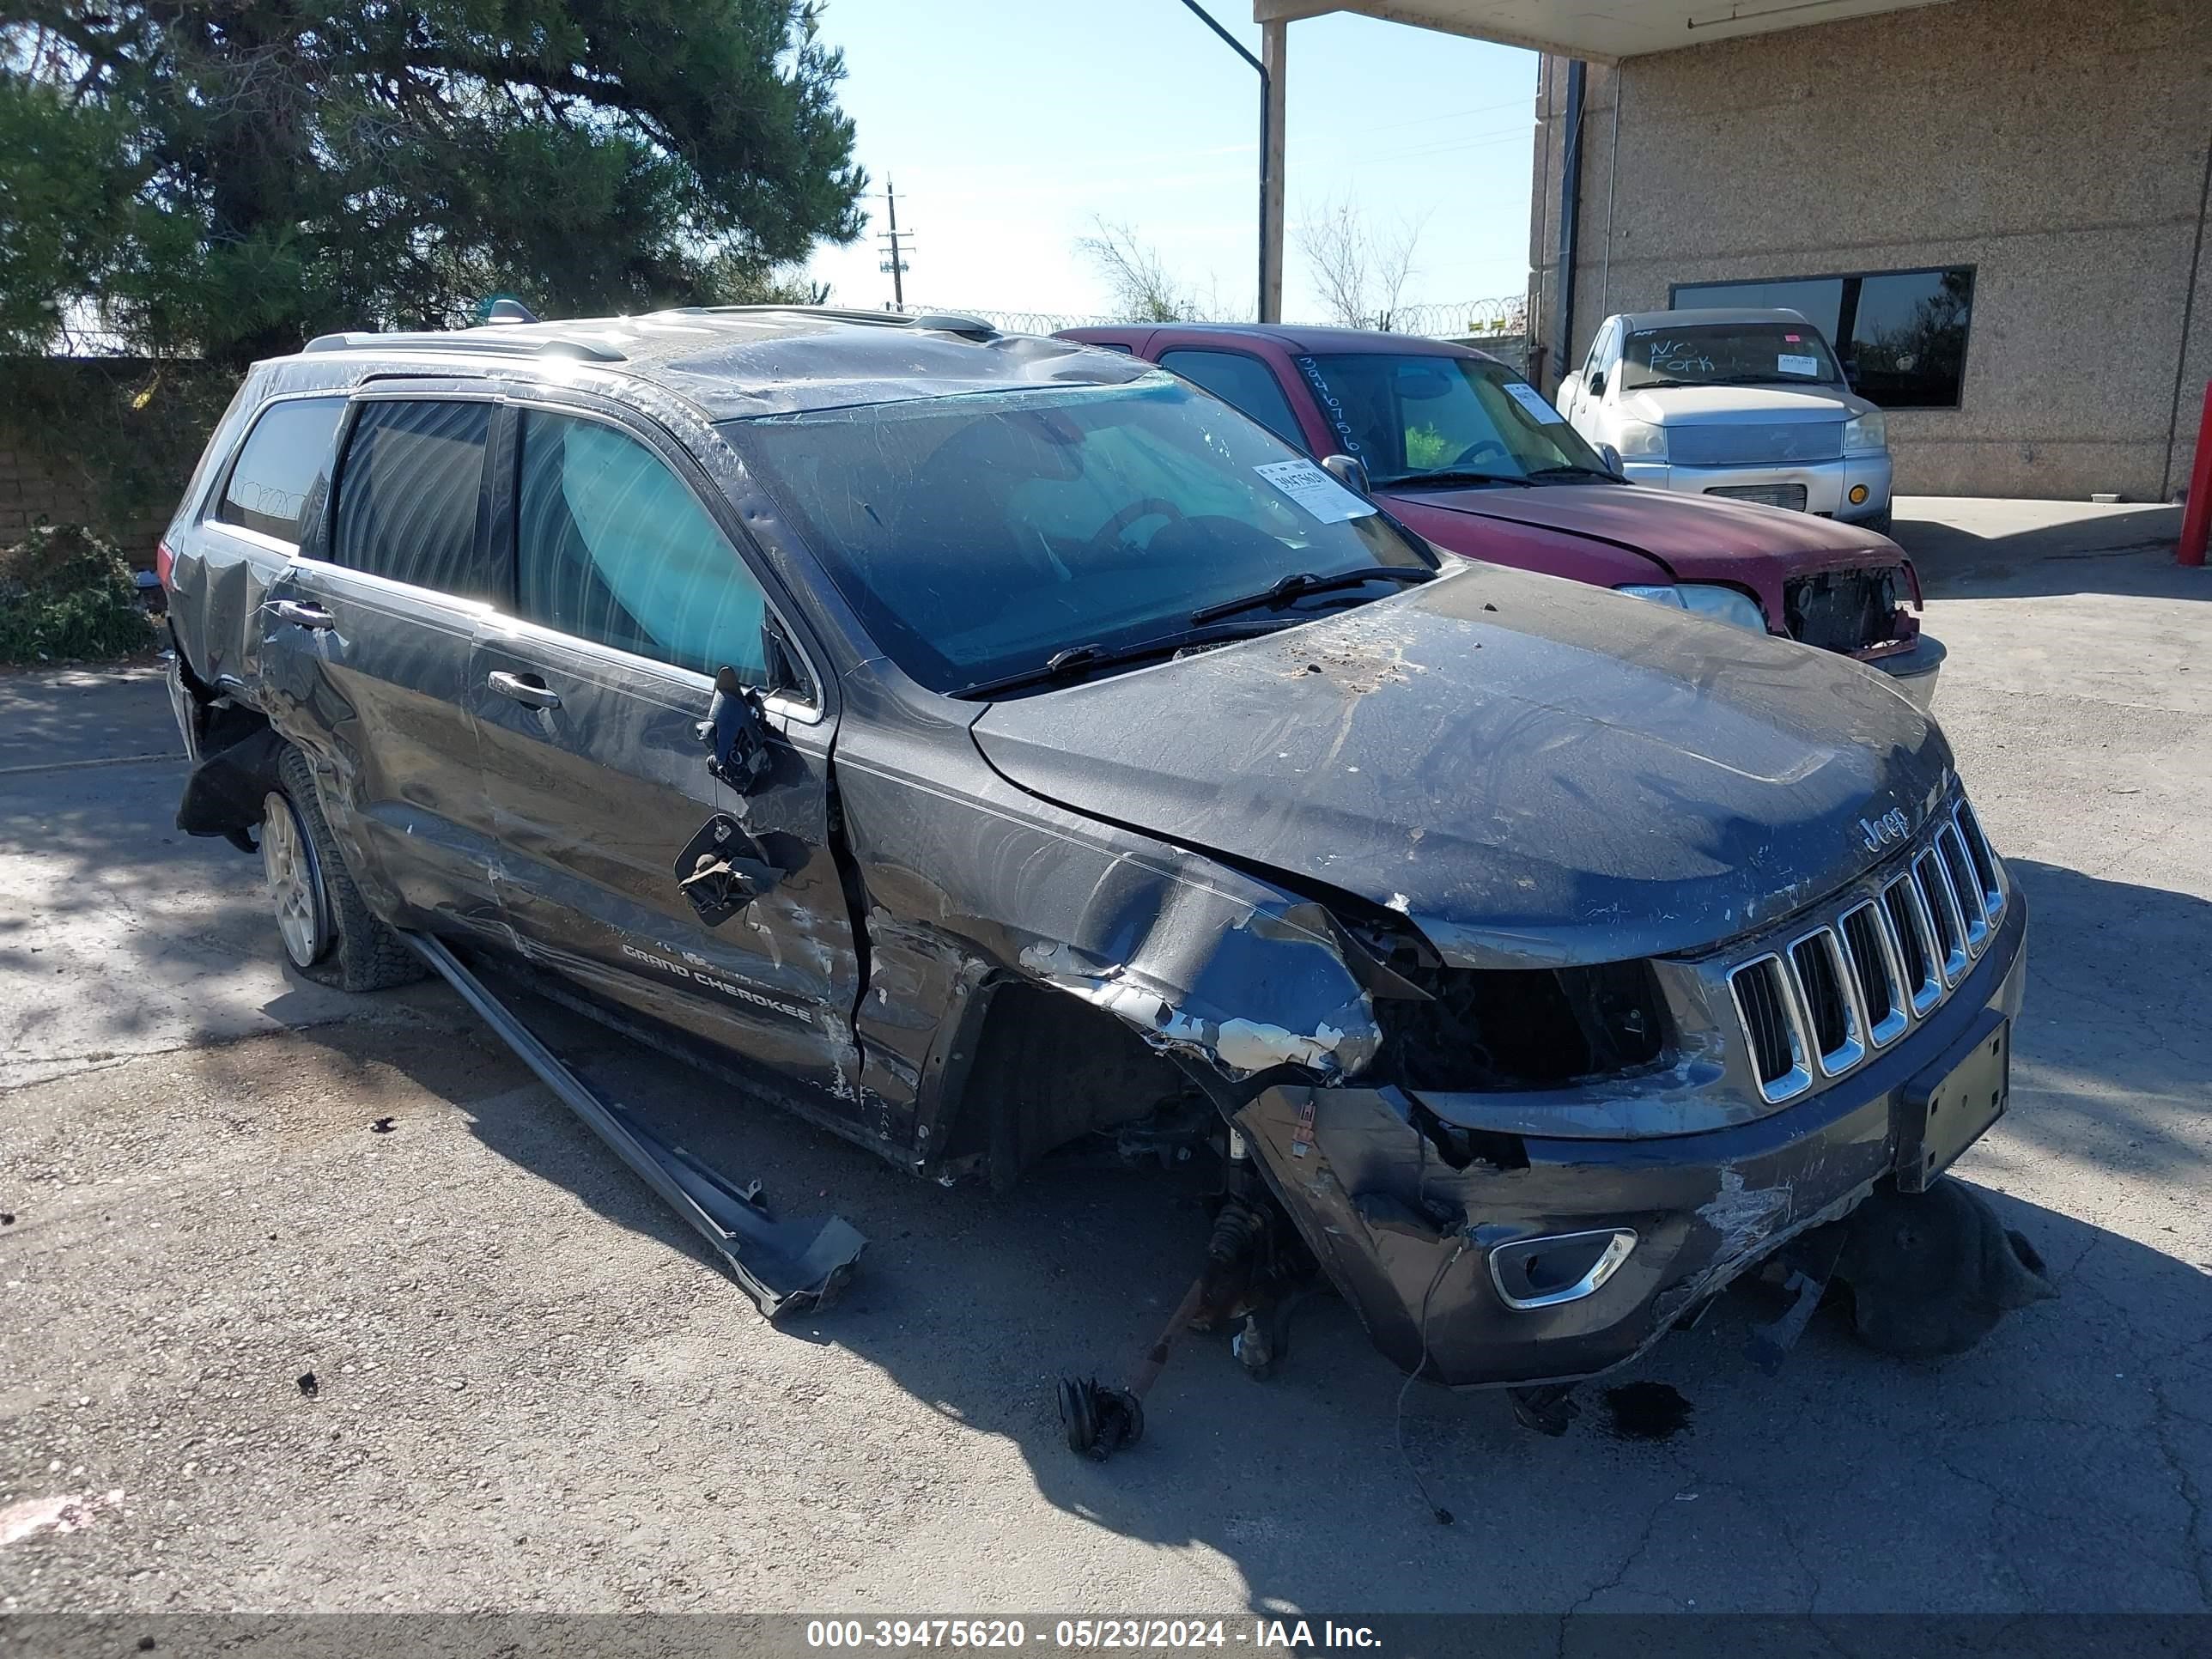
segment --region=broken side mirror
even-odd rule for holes
[[[1589,375],[1587,381],[1588,394],[1593,402],[1601,400],[1605,392],[1607,382],[1603,371],[1599,371]]]
[[[749,793],[769,772],[772,759],[768,743],[770,730],[760,692],[744,684],[732,667],[725,665],[718,672],[707,719],[694,728],[696,737],[712,751],[706,765],[710,775],[742,795]]]
[[[1368,476],[1363,462],[1354,457],[1340,453],[1324,457],[1320,464],[1323,470],[1341,484],[1362,495],[1369,493],[1370,487]]]

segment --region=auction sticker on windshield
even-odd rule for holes
[[[1317,521],[1334,524],[1373,514],[1377,509],[1341,485],[1314,463],[1302,459],[1258,465],[1253,470]]]
[[[1820,371],[1818,357],[1790,354],[1779,354],[1777,359],[1778,369],[1779,373],[1807,376],[1818,376]]]
[[[1522,382],[1504,381],[1504,390],[1540,424],[1565,424],[1565,419],[1532,386]]]

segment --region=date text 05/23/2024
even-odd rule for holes
[[[1240,1648],[1260,1652],[1370,1649],[1382,1644],[1370,1626],[1303,1619],[1105,1618],[1054,1619],[1048,1630],[1042,1622],[1004,1618],[848,1619],[809,1620],[805,1626],[805,1645],[816,1650],[1035,1649],[1045,1651],[1158,1651]]]

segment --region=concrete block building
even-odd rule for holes
[[[1541,50],[1530,241],[1530,329],[1544,385],[1579,364],[1600,322],[1612,313],[1692,305],[1791,305],[1828,331],[1865,395],[1886,408],[1899,492],[2166,501],[2185,485],[2212,359],[2212,251],[2205,246],[2212,167],[2212,0],[1391,0],[1346,5],[1257,0],[1261,22],[1341,9]]]

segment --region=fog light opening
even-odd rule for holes
[[[1848,493],[1848,498],[1850,503],[1855,506],[1863,504],[1868,500],[1869,493],[1868,487],[1863,484],[1856,484],[1851,486]]]
[[[1632,1254],[1638,1240],[1635,1231],[1621,1227],[1524,1240],[1492,1248],[1489,1255],[1490,1274],[1501,1299],[1510,1308],[1523,1310],[1554,1307],[1582,1299],[1600,1290]]]

